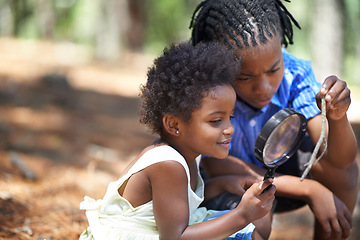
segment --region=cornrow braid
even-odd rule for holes
[[[281,0],[203,0],[196,8],[193,14],[189,28],[192,29],[192,43],[194,45],[202,41],[219,41],[229,46],[234,49],[257,45],[266,43],[269,39],[278,34],[282,37],[282,43],[286,48],[289,44],[293,44],[293,24],[300,29],[300,25],[286,8]],[[285,0],[287,3],[291,0]]]
[[[301,29],[300,25],[298,23],[294,17],[292,15],[286,8],[281,1],[282,0],[276,0],[276,5],[280,18],[281,24],[283,31],[283,43],[285,46],[285,48],[288,44],[293,44],[293,34],[292,21],[295,25],[295,26]],[[290,3],[290,0],[285,0],[285,1]]]

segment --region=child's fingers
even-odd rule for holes
[[[350,96],[350,91],[348,87],[346,82],[341,80],[334,76],[331,76],[326,79],[322,85],[320,91],[320,96],[325,96],[325,99],[327,103],[337,104],[335,102],[340,101],[345,98],[349,96]]]
[[[316,97],[318,107],[321,108],[321,102],[320,100],[322,96],[325,96],[326,106],[326,111],[332,110],[330,118],[338,118],[342,116],[347,110],[351,102],[350,90],[347,86],[346,82],[341,80],[334,76],[329,76],[331,77],[326,78],[319,92]]]
[[[259,189],[259,194],[264,193],[269,191],[272,194],[274,194],[275,190],[275,186],[273,185],[272,184],[274,180],[271,178],[269,178],[265,180],[260,183],[259,187],[258,191]]]
[[[326,78],[323,83],[320,89],[320,94],[322,95],[326,95],[328,92],[339,79],[335,76],[330,76]]]
[[[263,203],[264,208],[265,208],[269,211],[272,209],[274,200],[275,200],[275,196],[273,195],[270,196],[272,197],[268,199],[264,202]]]
[[[340,236],[346,239],[349,237],[351,228],[352,228],[351,223],[351,221],[349,224],[349,222],[346,218],[345,216],[339,216],[338,219],[339,224],[340,224],[342,236]]]
[[[275,200],[275,193],[276,189],[275,185],[271,184],[273,183],[273,180],[272,177],[261,182],[259,186],[260,193],[259,196],[260,201],[261,199],[262,205],[267,211],[270,211],[273,205],[273,201]]]
[[[347,87],[347,86],[346,82],[342,81],[337,81],[327,93],[326,92],[325,99],[328,103],[333,102],[340,98],[342,96],[340,96],[341,94],[345,96],[350,96],[350,91]]]
[[[331,109],[336,108],[340,108],[345,110],[342,111],[347,111],[348,108],[351,102],[351,99],[349,95],[345,93],[341,93],[333,99],[334,100],[330,102],[332,103],[327,104],[327,109],[329,108]]]

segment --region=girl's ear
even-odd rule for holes
[[[168,133],[172,135],[177,136],[180,134],[179,127],[180,123],[180,119],[177,117],[173,115],[169,114],[165,114],[163,118],[163,124],[164,130]]]

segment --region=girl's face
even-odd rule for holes
[[[238,50],[236,53],[242,57],[242,68],[240,76],[237,77],[235,81],[234,87],[237,94],[240,98],[251,106],[259,110],[269,104],[272,98],[277,91],[282,80],[284,69],[284,63],[281,48],[281,41],[279,37],[274,37],[265,44]]]
[[[203,98],[201,107],[195,110],[194,110],[188,123],[182,122],[180,129],[180,138],[182,149],[180,149],[185,158],[194,158],[201,154],[214,157],[221,159],[227,157],[231,139],[231,135],[233,134],[234,130],[231,120],[232,114],[236,99],[235,91],[231,85],[220,85],[222,86],[217,86],[210,91],[207,96]]]

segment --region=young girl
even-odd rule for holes
[[[355,137],[346,114],[351,101],[350,92],[345,82],[332,75],[323,81],[322,85],[316,81],[309,62],[297,58],[286,51],[283,47],[293,43],[293,23],[299,26],[280,0],[204,0],[195,10],[192,22],[192,44],[212,41],[221,43],[236,51],[237,55],[242,57],[242,68],[235,81],[234,86],[237,96],[233,122],[235,129],[228,158],[220,161],[208,157],[203,159],[202,163],[209,176],[232,174],[241,174],[256,181],[263,176],[264,171],[255,158],[254,149],[255,140],[262,127],[271,116],[282,108],[291,107],[302,113],[308,120],[308,135],[297,154],[278,169],[283,175],[275,178],[277,189],[277,212],[286,211],[302,206],[304,200],[309,206],[316,217],[314,239],[349,237],[351,226],[351,213],[354,209],[358,190],[358,167],[355,160],[357,149]],[[304,165],[310,158],[311,153],[320,135],[321,125],[321,117],[319,107],[320,99],[325,96],[326,106],[328,147],[323,158],[311,169],[312,178],[300,182],[299,178],[304,170]],[[231,192],[240,195],[242,192]]]
[[[231,83],[240,70],[239,60],[221,44],[198,44],[195,48],[189,43],[184,43],[164,51],[164,55],[155,60],[153,67],[149,69],[147,83],[142,89],[143,104],[141,114],[141,122],[145,124],[155,133],[159,134],[160,138],[142,151],[138,157],[128,166],[117,181],[110,183],[103,199],[95,201],[87,196],[80,206],[85,211],[90,225],[79,239],[202,239],[251,239],[260,239],[251,222],[266,215],[271,209],[275,190],[274,186],[262,193],[265,188],[271,184],[272,180],[253,184],[246,192],[241,203],[234,210],[218,214],[212,217],[205,208],[197,208],[204,198],[204,184],[199,174],[198,166],[200,153],[221,159],[227,157],[232,135],[234,131],[231,119],[236,96]],[[224,190],[220,184],[212,184],[206,191],[206,195],[213,196]]]

